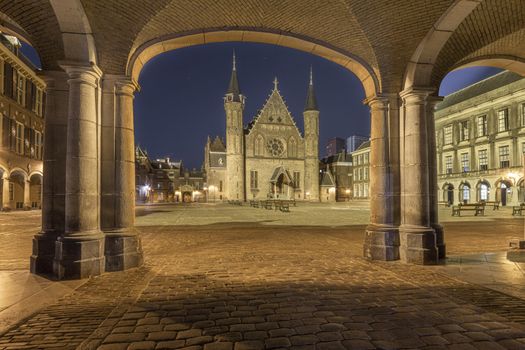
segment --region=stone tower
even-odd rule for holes
[[[319,164],[318,151],[319,129],[319,113],[313,83],[312,69],[310,71],[310,80],[308,88],[306,104],[303,114],[304,118],[304,129],[305,151],[305,200],[319,201]]]
[[[235,53],[233,55],[233,62],[232,73],[228,89],[224,98],[224,105],[226,116],[226,147],[227,167],[226,191],[228,200],[245,200],[244,144],[243,113],[245,102],[245,98],[241,93],[237,77]]]

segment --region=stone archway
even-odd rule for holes
[[[30,190],[29,196],[29,200],[31,204],[31,209],[41,209],[42,191],[42,173],[34,173],[29,176],[29,192]]]

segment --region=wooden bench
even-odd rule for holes
[[[517,215],[522,216],[525,209],[525,203],[522,203],[518,206],[513,206],[513,210],[512,215],[515,216]]]
[[[485,204],[483,203],[477,203],[473,204],[460,204],[457,206],[453,206],[452,209],[452,216],[461,216],[461,212],[464,211],[473,211],[475,216],[482,215],[484,215],[485,209]]]
[[[273,208],[273,202],[271,200],[268,200],[264,201],[264,208],[268,210],[274,209]]]
[[[289,203],[284,201],[279,205],[279,210],[282,212],[290,212],[289,207]]]
[[[440,201],[439,200],[438,205],[442,205],[446,207],[450,207],[451,205],[451,203],[444,201]]]
[[[498,201],[487,201],[483,203],[487,204],[485,205],[492,206],[493,208],[493,210],[499,210],[500,202]]]

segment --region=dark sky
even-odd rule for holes
[[[360,82],[352,73],[338,65],[314,55],[274,45],[242,43],[219,43],[181,49],[160,55],[149,61],[142,71],[139,81],[142,89],[135,96],[135,143],[148,150],[151,157],[169,156],[174,159],[182,159],[187,167],[200,167],[203,159],[203,150],[207,135],[225,135],[225,119],[222,99],[230,79],[233,49],[236,53],[238,74],[242,92],[247,98],[244,119],[246,125],[263,105],[273,86],[273,79],[277,75],[280,90],[301,132],[303,125],[302,113],[305,101],[310,66],[313,66],[315,87],[320,111],[320,155],[324,156],[324,147],[328,139],[336,136],[345,138],[351,135],[369,135],[370,125],[368,108],[362,104],[364,92]],[[475,67],[452,72],[444,80],[440,89],[440,95],[446,95],[496,73],[498,69],[487,67]],[[38,57],[30,46],[24,45],[23,52],[39,66]]]

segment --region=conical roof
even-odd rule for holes
[[[232,94],[233,96],[233,101],[237,102],[241,102],[240,97],[241,93],[237,75],[235,53],[233,53],[233,60],[232,73],[229,84],[227,92],[227,94]]]
[[[318,107],[314,88],[313,83],[313,77],[312,68],[310,71],[310,80],[307,93],[307,98],[305,108],[304,110],[307,111],[313,110],[314,111],[318,111]]]

